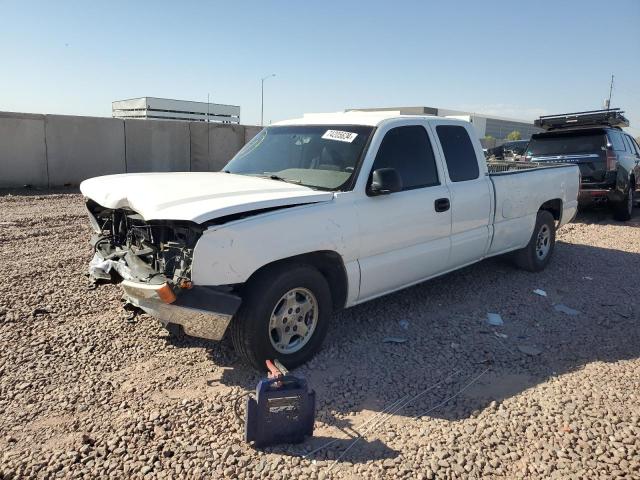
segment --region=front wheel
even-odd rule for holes
[[[543,270],[549,262],[553,252],[555,244],[555,220],[552,214],[547,211],[542,210],[537,213],[536,223],[530,240],[526,247],[515,252],[515,261],[518,267],[531,272],[537,272]]]
[[[323,275],[313,267],[305,265],[282,265],[258,273],[244,288],[242,305],[231,324],[231,337],[235,348],[239,355],[255,368],[261,371],[265,371],[265,359],[278,359],[288,368],[293,368],[309,360],[318,350],[326,334],[332,310],[331,293],[327,282]]]

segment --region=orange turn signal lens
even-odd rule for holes
[[[172,303],[176,300],[176,296],[169,284],[165,283],[164,282],[163,286],[156,291],[158,296],[163,302],[168,304]]]

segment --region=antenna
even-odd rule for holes
[[[614,81],[614,76],[612,73],[611,77],[610,88],[609,96],[607,104],[607,110],[609,110],[611,103],[612,92]]]

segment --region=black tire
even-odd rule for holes
[[[231,338],[236,352],[248,363],[260,372],[266,371],[265,359],[277,359],[288,368],[294,368],[310,360],[320,347],[326,334],[332,312],[332,302],[330,289],[324,276],[312,266],[297,264],[285,264],[259,272],[255,277],[250,280],[243,290],[241,307],[231,322]],[[271,340],[272,336],[269,325],[272,313],[284,295],[294,289],[306,289],[314,295],[317,306],[317,318],[314,330],[301,348],[293,353],[284,353],[276,350]]]
[[[634,203],[634,190],[631,188],[629,188],[627,193],[628,194],[624,196],[622,201],[613,204],[613,216],[615,220],[622,221],[626,221],[631,219],[633,211]]]
[[[535,226],[530,240],[526,247],[515,252],[514,259],[517,266],[522,269],[532,272],[537,272],[543,270],[550,261],[555,245],[555,220],[553,216],[550,212],[541,210],[537,214]],[[540,237],[544,232],[548,232],[547,243],[542,242],[548,247],[545,255],[541,256],[538,242]]]
[[[165,327],[165,329],[169,332],[169,336],[172,338],[181,338],[185,336],[185,334],[183,326],[179,324],[172,323],[168,323]]]

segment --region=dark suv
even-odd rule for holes
[[[614,217],[618,220],[627,220],[631,217],[634,204],[634,196],[640,185],[640,148],[633,138],[620,129],[630,125],[620,109],[611,109],[540,117],[535,124],[547,131],[532,135],[526,154],[526,160],[541,163],[578,163],[581,175],[581,188],[579,196],[579,202],[581,206],[599,202],[608,202],[613,209]]]

